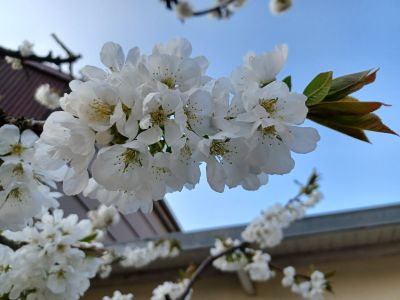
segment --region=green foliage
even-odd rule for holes
[[[289,75],[282,80],[288,87],[291,92],[292,87],[292,83],[291,76]]]
[[[373,112],[382,107],[387,105],[381,102],[362,102],[353,97],[349,96],[352,93],[373,82],[376,78],[376,74],[378,70],[373,71],[369,70],[339,77],[332,80],[331,72],[322,73],[316,76],[306,88],[303,92],[308,98],[306,103],[309,109],[307,118],[326,127],[330,128],[365,142],[370,142],[364,131],[366,130],[397,135],[398,134],[384,124],[380,118]]]
[[[331,88],[327,96],[324,100],[327,101],[332,101],[339,100],[345,97],[350,94],[355,92],[359,90],[366,85],[371,83],[375,81],[378,69],[374,71],[370,69],[362,72],[356,73],[351,74],[335,78],[332,82]]]
[[[330,90],[332,82],[332,72],[325,72],[317,75],[308,85],[305,89],[303,93],[303,94],[307,96],[308,98],[306,102],[307,106],[315,105],[316,104],[320,103],[328,94]]]

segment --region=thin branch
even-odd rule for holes
[[[13,250],[15,251],[22,247],[22,246],[26,244],[22,243],[19,243],[8,239],[2,235],[0,233],[0,244],[7,246]]]
[[[250,245],[248,242],[243,242],[240,244],[232,247],[224,251],[217,255],[211,255],[209,256],[204,260],[202,262],[197,268],[191,277],[189,283],[182,294],[178,299],[179,300],[184,300],[190,291],[192,287],[196,281],[200,276],[207,268],[209,266],[213,263],[212,262],[219,258],[234,252],[237,250],[242,250]]]
[[[77,55],[72,52],[58,37],[55,33],[52,33],[51,35],[52,37],[59,46],[65,51],[69,58],[70,57],[77,57]],[[72,78],[73,74],[73,62],[69,62],[69,72]]]
[[[11,50],[0,46],[0,55],[7,56],[19,59],[22,61],[33,61],[37,62],[42,63],[46,62],[55,64],[55,65],[59,66],[66,63],[71,64],[75,62],[82,57],[80,54],[75,55],[57,38],[57,42],[66,52],[68,49],[68,57],[63,58],[59,56],[53,56],[51,51],[45,56],[41,56],[34,54],[27,56],[22,56],[19,50]]]
[[[284,268],[281,267],[271,263],[268,263],[269,266],[272,270],[277,271],[283,274],[284,272]],[[297,273],[293,276],[297,279],[302,280],[311,280],[310,276],[303,274],[299,274]]]
[[[224,3],[205,9],[193,12],[192,16],[197,16],[195,17],[207,15],[213,13],[217,13],[220,18],[222,17],[222,12],[228,10],[228,6],[238,0],[229,0]],[[164,0],[167,9],[172,10],[172,4],[177,5],[183,1],[175,0]]]
[[[214,12],[219,14],[220,15],[223,10],[227,9],[228,6],[236,1],[237,0],[231,0],[227,1],[223,4],[218,5],[210,8],[198,11],[193,12],[193,16],[200,16],[207,15]]]
[[[18,118],[10,116],[3,110],[0,107],[0,127],[6,124],[12,124],[16,126],[21,130],[30,129],[36,133],[36,134],[40,135],[43,130],[44,121],[34,120],[35,119]]]

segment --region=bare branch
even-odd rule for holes
[[[26,244],[22,243],[18,243],[14,241],[8,239],[2,235],[0,233],[0,244],[7,246],[13,250],[15,251],[22,247],[22,246]]]
[[[236,1],[237,0],[227,0],[227,1],[218,5],[205,9],[193,12],[192,16],[196,16],[197,17],[215,13],[219,18],[223,18],[223,12],[225,12],[225,15],[229,15],[231,13],[228,9],[228,6]],[[173,6],[182,3],[182,1],[176,0],[163,0],[165,3],[167,9],[172,10]]]
[[[237,250],[242,250],[249,246],[250,244],[246,242],[243,242],[240,244],[232,247],[224,251],[217,255],[211,255],[209,256],[204,260],[202,262],[195,271],[191,277],[189,283],[186,288],[184,292],[182,294],[178,299],[179,300],[184,300],[190,291],[192,287],[196,281],[200,276],[207,268],[209,266],[213,263],[212,262],[219,258],[234,252]]]
[[[0,127],[6,124],[12,124],[16,126],[21,130],[30,129],[36,133],[36,134],[40,135],[43,130],[44,121],[34,120],[35,119],[18,118],[10,116],[3,110],[0,107]]]
[[[28,56],[22,56],[20,51],[16,50],[11,50],[0,46],[0,55],[7,56],[19,59],[23,62],[25,60],[29,61],[33,61],[37,62],[42,63],[46,62],[55,64],[55,65],[59,66],[63,64],[71,64],[75,62],[82,57],[80,54],[75,54],[70,50],[66,47],[64,43],[60,41],[58,37],[54,34],[51,35],[55,40],[64,50],[68,55],[67,57],[63,58],[59,56],[53,56],[51,51],[45,56],[39,56],[35,54],[32,54]]]

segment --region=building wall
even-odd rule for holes
[[[326,272],[336,270],[337,273],[333,279],[334,295],[328,294],[325,300],[400,300],[400,253],[399,255],[361,259],[349,261],[331,262],[322,264],[318,264],[318,269]],[[236,276],[232,274],[211,272],[202,277],[195,285],[195,291],[192,300],[240,300],[244,299],[265,300],[290,300],[301,299],[301,297],[297,296],[280,286],[280,280],[277,278],[269,282],[256,284],[257,295],[253,296],[249,296],[244,293]],[[111,295],[114,290],[118,289],[122,292],[133,292],[135,296],[135,300],[150,299],[152,289],[165,280],[170,280],[175,277],[170,277],[147,279],[143,276],[135,276],[130,279],[126,278],[115,281],[112,283],[105,281],[97,283],[86,295],[83,299],[88,300],[101,299],[105,295]]]

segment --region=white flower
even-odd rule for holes
[[[292,283],[291,289],[293,293],[300,294],[303,298],[313,300],[324,300],[324,293],[326,289],[327,283],[325,276],[322,272],[318,271],[314,271],[311,275],[311,281],[304,281],[300,283]]]
[[[26,57],[31,55],[32,53],[33,55],[32,47],[33,49],[34,44],[26,40],[24,40],[20,46],[19,45],[18,49],[20,52],[21,56]]]
[[[175,89],[183,92],[188,91],[193,88],[199,87],[203,79],[202,75],[204,68],[204,59],[191,58],[168,54],[165,54],[161,52],[155,52],[149,56],[143,63],[139,64],[139,70],[147,82],[152,85],[156,92],[158,90],[162,91],[166,89],[174,90]]]
[[[189,279],[185,279],[182,281],[177,283],[171,282],[165,282],[153,290],[153,294],[152,295],[151,300],[165,300],[167,294],[169,297],[169,299],[174,300],[178,299],[183,293],[185,289],[189,283]],[[190,300],[192,294],[192,290],[191,290],[184,300]]]
[[[124,114],[122,108],[122,104],[119,100],[118,95],[112,86],[102,82],[103,83],[91,81],[83,83],[74,82],[70,84],[72,92],[60,99],[61,107],[66,111],[78,117],[90,127],[97,131],[104,131],[108,129],[117,122],[124,118]]]
[[[269,6],[271,13],[275,14],[279,14],[288,10],[292,5],[292,0],[270,0]]]
[[[271,259],[270,255],[261,251],[257,250],[253,256],[252,258],[252,262],[250,263],[245,266],[245,270],[249,273],[251,280],[256,281],[267,281],[272,278],[275,274],[275,272],[271,270],[270,271],[269,263]]]
[[[167,92],[163,93],[151,93],[143,100],[143,117],[140,121],[140,127],[145,130],[137,136],[137,140],[149,145],[156,143],[161,139],[163,130],[160,128],[164,128],[165,142],[170,146],[174,145],[183,135],[183,128],[181,127],[187,124],[179,124],[178,121],[170,116],[178,112],[182,115],[183,113],[183,101],[179,93],[175,92]]]
[[[147,265],[152,262],[160,258],[176,257],[180,252],[180,248],[176,241],[166,240],[160,240],[158,241],[152,241],[147,243],[146,246],[133,248],[128,246],[124,248],[121,254],[125,259],[119,263],[124,267],[129,267],[140,268]]]
[[[289,267],[284,268],[283,272],[284,276],[282,279],[282,285],[285,287],[289,287],[293,285],[296,273],[295,268],[291,266],[287,266]]]
[[[238,249],[228,255],[225,255],[218,258],[213,261],[213,266],[219,270],[231,272],[241,270],[247,265],[248,261],[245,253],[242,250]],[[210,250],[210,254],[214,256],[218,255],[232,247],[240,245],[240,240],[228,238],[224,239],[219,238],[215,240],[214,246]]]
[[[237,91],[241,92],[247,89],[254,89],[258,87],[263,87],[275,80],[276,76],[283,67],[287,58],[288,53],[288,49],[287,45],[284,44],[277,46],[273,52],[267,52],[261,55],[257,55],[252,52],[247,53],[244,59],[244,64],[236,69],[231,75],[231,79]]]
[[[218,192],[223,192],[225,184],[231,188],[240,184],[248,174],[249,168],[246,159],[245,159],[248,153],[248,147],[246,141],[241,138],[234,138],[230,139],[217,134],[213,137],[200,141],[199,148],[206,158],[207,165],[206,169],[208,182],[213,189]]]
[[[308,207],[312,207],[319,202],[320,202],[323,197],[323,194],[318,190],[314,190],[309,196],[309,197],[304,203],[305,206]]]
[[[306,117],[308,110],[305,104],[306,97],[301,94],[291,93],[284,82],[275,81],[262,88],[243,94],[243,105],[247,112],[238,115],[237,120],[246,123],[251,124],[250,138],[254,146],[249,156],[249,163],[255,168],[259,168],[260,171],[270,174],[284,174],[290,172],[294,166],[294,162],[289,151],[300,153],[307,153],[314,150],[319,139],[319,134],[315,129],[306,127],[297,127],[292,125],[302,124]]]
[[[116,191],[120,190],[125,191],[140,191],[140,188],[147,179],[149,175],[151,158],[147,148],[144,144],[135,141],[125,144],[112,146],[101,149],[98,154],[92,165],[92,169],[93,177],[96,181],[107,189]]]
[[[182,19],[190,17],[193,15],[193,11],[192,7],[189,2],[184,1],[180,1],[176,6],[176,12],[178,17]]]
[[[133,294],[129,293],[130,294],[123,294],[119,291],[114,291],[112,298],[107,296],[103,297],[103,300],[133,300],[134,298]]]
[[[283,229],[289,226],[293,222],[304,217],[304,204],[298,201],[294,201],[284,206],[277,204],[271,207],[256,218],[248,225],[242,233],[243,240],[253,243],[258,243],[261,248],[269,248],[277,246],[281,241],[283,237]]]
[[[60,105],[60,97],[59,93],[55,90],[51,88],[49,84],[41,84],[37,89],[35,93],[34,98],[41,104],[45,106],[50,109],[55,109],[59,107]]]
[[[127,214],[136,212],[140,210],[145,213],[151,212],[153,207],[153,199],[148,197],[138,197],[134,191],[130,191],[122,190],[114,191],[108,190],[102,186],[97,183],[92,177],[87,186],[83,192],[84,196],[97,200],[106,205],[113,205],[122,213]]]
[[[13,253],[14,258],[6,275],[10,283],[4,288],[0,285],[0,297],[9,294],[10,299],[19,299],[29,293],[28,299],[45,299],[78,300],[89,287],[89,279],[94,277],[102,261],[98,258],[87,256],[84,251],[79,248],[82,244],[81,240],[92,236],[92,224],[87,220],[78,221],[77,215],[70,215],[64,219],[62,210],[55,210],[52,215],[48,213],[44,214],[41,219],[32,226],[18,232],[6,231],[2,234],[13,241],[27,243]],[[84,243],[87,248],[93,245],[89,243]]]
[[[29,162],[32,160],[32,156],[34,152],[33,146],[36,141],[39,137],[31,130],[25,130],[20,134],[19,128],[14,125],[7,124],[0,127],[0,134],[1,138],[0,143],[0,156],[2,156],[2,160],[7,161],[11,160],[16,161],[22,160]]]
[[[15,125],[5,125],[0,128],[0,134],[2,138],[0,141],[0,160],[2,163],[0,166],[0,229],[20,229],[28,223],[34,217],[39,217],[41,212],[50,208],[54,208],[58,206],[56,199],[61,194],[52,192],[49,187],[56,188],[54,180],[58,179],[56,174],[45,170],[34,157],[36,150],[34,146],[38,137],[32,130],[25,130],[20,135],[20,131]]]
[[[45,149],[48,156],[47,160],[43,162],[49,169],[58,169],[62,165],[62,161],[70,163],[71,169],[64,180],[64,191],[68,194],[76,194],[82,191],[87,184],[88,178],[88,173],[87,168],[95,153],[94,143],[95,141],[95,134],[85,123],[66,112],[58,111],[51,114],[46,121],[43,127],[43,131],[38,142]]]
[[[120,216],[117,210],[112,206],[100,205],[96,210],[92,210],[88,212],[88,216],[89,218],[92,222],[94,228],[102,229],[106,229],[107,227],[112,226],[118,223],[120,219]]]
[[[19,59],[12,57],[6,56],[5,59],[8,64],[10,64],[12,69],[15,70],[21,70],[23,68],[22,63],[23,62]]]

